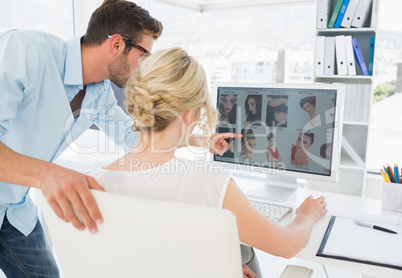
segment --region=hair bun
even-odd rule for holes
[[[155,114],[152,110],[157,106],[157,103],[161,101],[161,96],[150,93],[150,90],[139,80],[135,80],[135,83],[133,83],[128,86],[131,92],[135,92],[129,96],[131,100],[126,102],[127,107],[127,111],[135,118],[134,129],[138,130],[142,128],[149,128],[155,126]]]

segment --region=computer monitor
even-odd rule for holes
[[[243,138],[227,140],[230,148],[221,156],[215,154],[212,160],[225,163],[244,173],[260,173],[267,174],[266,184],[262,187],[247,193],[248,197],[253,197],[278,201],[285,201],[297,190],[297,178],[330,182],[336,182],[338,178],[342,132],[341,109],[343,102],[344,87],[340,85],[324,84],[305,84],[301,85],[285,84],[219,84],[216,91],[217,99],[216,103],[220,116],[217,133],[231,132],[243,134]]]

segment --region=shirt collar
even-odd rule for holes
[[[76,37],[67,42],[66,64],[64,79],[64,85],[78,85],[83,87],[82,65],[81,56],[81,42],[80,44],[81,39],[80,37]]]

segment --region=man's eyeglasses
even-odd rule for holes
[[[151,53],[143,47],[140,45],[131,41],[131,40],[125,37],[121,36],[122,39],[127,41],[134,47],[144,53],[144,56],[149,56]],[[108,35],[109,40],[113,35]]]

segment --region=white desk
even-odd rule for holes
[[[349,213],[365,215],[376,215],[397,216],[402,217],[402,213],[395,213],[382,210],[381,201],[377,200],[350,196],[320,191],[304,189],[299,188],[296,195],[286,202],[277,203],[296,208],[304,201],[304,199],[311,195],[315,197],[324,196],[328,204],[328,213],[322,218],[315,225],[308,245],[296,255],[296,258],[314,262],[347,270],[354,272],[361,273],[366,277],[391,278],[402,278],[402,271],[394,269],[366,264],[357,263],[341,260],[319,257],[315,256],[318,250],[328,225],[331,215],[343,215]],[[259,186],[262,186],[264,181],[255,179],[248,179],[236,176],[234,178],[238,186],[245,192],[253,189]],[[294,217],[294,213],[281,221],[280,225],[287,225]],[[262,266],[264,263],[265,257],[265,253],[261,251],[256,253]]]

